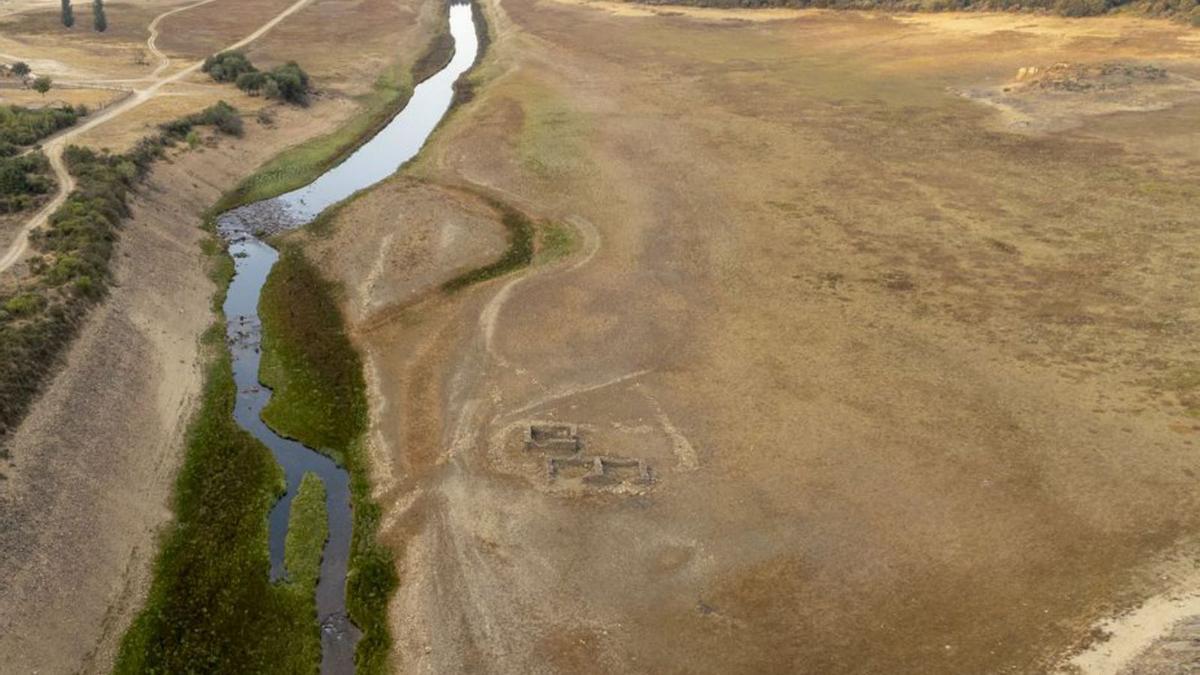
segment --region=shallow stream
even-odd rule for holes
[[[322,674],[354,673],[354,650],[360,634],[346,613],[346,577],[353,523],[347,472],[324,454],[275,433],[260,418],[272,392],[259,382],[261,327],[257,308],[264,283],[279,254],[258,236],[308,224],[327,208],[388,177],[416,155],[452,104],[455,81],[475,63],[479,46],[471,4],[455,2],[449,7],[449,23],[455,51],[451,61],[438,73],[416,86],[408,104],[389,124],[339,164],[308,185],[275,198],[233,209],[219,217],[218,229],[228,243],[236,270],[223,308],[238,394],[234,415],[237,423],[270,448],[286,475],[286,493],[273,507],[269,516],[269,543],[272,580],[284,579],[284,550],[291,504],[304,473],[313,472],[325,483],[329,529],[316,592],[316,603],[322,643]]]

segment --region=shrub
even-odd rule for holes
[[[278,83],[273,79],[268,79],[262,88],[262,92],[265,97],[269,99],[277,100],[281,99],[281,90]]]
[[[44,96],[45,94],[49,92],[52,87],[53,81],[49,76],[40,76],[35,79],[32,86],[34,90]]]
[[[40,311],[46,304],[46,300],[41,295],[34,293],[27,292],[18,295],[7,300],[3,306],[4,310],[10,314],[16,316],[24,316],[34,314]]]
[[[30,66],[26,63],[22,61],[18,61],[10,66],[10,71],[15,75],[19,77],[25,77],[30,74],[31,70]]]
[[[251,93],[258,93],[268,80],[267,74],[257,71],[245,72],[238,76],[236,82],[236,86],[242,90]]]
[[[1057,0],[1055,7],[1055,11],[1063,16],[1074,17],[1092,16],[1104,13],[1108,8],[1106,0]]]
[[[0,157],[0,213],[13,213],[21,211],[34,205],[37,196],[49,193],[53,183],[45,174],[50,166],[44,155],[39,152],[35,152],[15,157]]]
[[[230,51],[216,54],[207,58],[202,67],[202,71],[210,75],[216,82],[234,82],[243,74],[257,71],[243,52],[237,51]]]
[[[270,72],[270,77],[278,87],[278,94],[273,97],[298,105],[307,105],[308,101],[309,77],[295,62],[288,62],[287,64],[277,67]]]
[[[71,126],[82,116],[78,109],[67,106],[42,108],[35,110],[14,105],[0,106],[0,146],[24,146],[31,145],[60,130]],[[9,152],[0,151],[0,156],[16,153],[16,148],[10,148]]]
[[[174,139],[185,139],[194,126],[213,126],[223,133],[239,137],[243,134],[244,128],[242,120],[236,109],[224,101],[220,101],[198,113],[167,123],[160,125],[163,135],[159,142],[159,146],[167,144]]]
[[[260,72],[241,51],[232,51],[221,53],[208,57],[201,68],[215,80],[221,82],[234,82],[238,88],[249,93],[260,93],[270,99],[281,100],[298,105],[307,105],[310,81],[307,74],[294,60],[267,72]]]

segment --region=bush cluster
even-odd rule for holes
[[[27,287],[0,297],[0,440],[19,422],[91,304],[105,294],[109,278],[109,265],[120,222],[128,216],[127,195],[165,148],[186,137],[195,125],[212,125],[231,135],[241,130],[235,109],[222,102],[200,113],[163,126],[159,134],[141,140],[131,152],[118,155],[70,145],[63,156],[78,186],[51,216],[47,225],[30,236],[32,245],[40,255],[32,264],[33,280]]]
[[[20,212],[33,206],[38,197],[50,192],[54,182],[46,175],[49,165],[47,158],[41,152],[33,152],[17,157],[0,157],[0,214]]]
[[[20,152],[20,146],[31,145],[58,131],[71,126],[88,112],[85,106],[72,107],[67,105],[34,109],[12,105],[0,106],[0,157],[12,156]]]
[[[254,95],[260,94],[270,99],[279,100],[298,105],[308,105],[309,77],[296,62],[292,61],[268,71],[260,71],[253,65],[245,54],[239,51],[230,51],[216,54],[207,58],[201,69],[218,82],[233,82],[241,90]]]
[[[256,72],[256,68],[251,63],[244,53],[239,51],[228,51],[209,56],[205,61],[202,67],[202,71],[208,74],[217,82],[235,82],[239,76],[245,73]]]

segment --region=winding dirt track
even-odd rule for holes
[[[159,76],[170,66],[170,59],[157,48],[158,24],[167,17],[214,1],[201,0],[196,3],[173,9],[158,16],[149,25],[150,35],[147,41],[147,48],[160,59],[149,85],[141,89],[134,89],[131,96],[91,118],[84,123],[53,137],[42,146],[49,160],[59,187],[54,198],[21,227],[0,259],[0,273],[6,271],[23,258],[28,250],[30,232],[46,223],[50,215],[62,205],[76,184],[67,169],[63,156],[69,141],[139,106],[157,95],[162,87],[181,80],[199,70],[204,60],[197,61],[176,73],[163,77]],[[309,4],[313,0],[299,0],[241,40],[225,47],[222,51],[241,48],[262,36],[285,19]]]

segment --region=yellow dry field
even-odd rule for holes
[[[124,92],[107,89],[85,89],[81,88],[65,89],[55,89],[44,95],[25,87],[0,88],[0,105],[15,105],[33,108],[68,105],[73,106],[84,105],[91,111],[100,110],[121,99],[125,96]]]
[[[0,62],[27,61],[36,74],[51,75],[56,85],[44,99],[34,92],[20,89],[15,79],[0,80],[0,99],[5,102],[48,101],[84,102],[147,87],[161,77],[167,77],[240,40],[294,4],[295,0],[269,0],[246,3],[159,0],[105,5],[110,28],[102,34],[92,30],[91,3],[75,3],[76,25],[71,31],[61,26],[57,5],[21,3],[0,7]],[[359,108],[359,98],[370,94],[380,77],[404,82],[408,65],[417,58],[438,28],[441,15],[438,4],[383,0],[314,0],[243,49],[257,66],[267,69],[294,59],[309,73],[316,91],[307,116],[319,126],[331,127],[350,117]],[[86,133],[78,143],[122,152],[161,124],[225,99],[250,118],[263,107],[280,108],[266,99],[245,95],[231,84],[220,84],[198,72],[162,87],[148,102]],[[159,16],[155,45],[170,62],[156,75],[160,62],[149,46],[151,23]],[[310,135],[298,128],[296,142]]]
[[[749,14],[545,0],[487,1],[494,36],[473,99],[446,122],[409,174],[355,201],[311,247],[343,285],[373,396],[372,448],[387,540],[398,551],[401,586],[390,610],[399,672],[1044,673],[1098,636],[1094,623],[1157,593],[1177,590],[1165,562],[1196,559],[1200,414],[1198,179],[1197,100],[1189,82],[1200,73],[1200,39],[1179,25],[1123,18],[1080,21],[1025,15],[898,16],[808,12]],[[1089,94],[1036,94],[1020,101],[1020,120],[1056,120],[1040,132],[970,92],[1009,87],[1021,67],[1115,61],[1164,66],[1178,91],[1162,101],[1145,82],[1114,93],[1124,112],[1089,105]],[[543,221],[536,266],[448,297],[434,287],[488,248],[452,243],[466,231],[494,241],[472,193],[502,199]],[[520,439],[536,420],[578,424],[585,462],[560,461]]]
[[[154,60],[146,48],[148,26],[155,16],[170,9],[187,4],[186,0],[178,2],[152,0],[130,3],[105,3],[108,30],[100,34],[93,30],[92,3],[74,2],[75,26],[68,30],[60,23],[60,6],[51,3],[18,1],[0,5],[0,59],[6,62],[21,60],[27,62],[36,74],[50,75],[55,80],[123,79],[147,76],[154,70]]]

